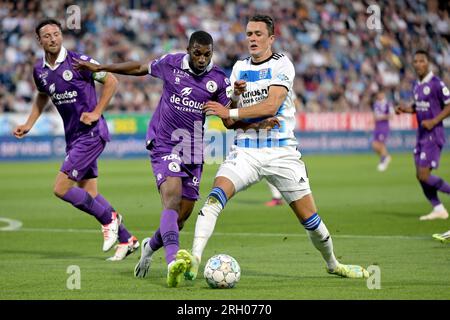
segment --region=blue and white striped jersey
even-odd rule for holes
[[[247,82],[246,91],[240,97],[238,104],[238,108],[243,108],[254,105],[259,103],[267,98],[270,86],[284,86],[288,91],[287,97],[279,107],[276,117],[280,120],[281,128],[275,128],[266,134],[259,134],[253,131],[243,132],[239,130],[237,131],[235,144],[240,147],[252,148],[275,147],[282,146],[297,145],[297,141],[294,134],[294,130],[296,124],[293,85],[295,74],[295,69],[289,58],[283,54],[274,53],[271,57],[264,61],[257,63],[252,62],[250,57],[236,62],[233,68],[230,78],[232,84],[237,80],[243,80]],[[247,122],[259,122],[263,118],[255,118],[253,119],[241,119]]]

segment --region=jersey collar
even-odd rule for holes
[[[428,71],[430,72],[420,81],[419,79],[418,84],[420,85],[426,83],[430,81],[434,75],[432,71]]]
[[[45,51],[44,54],[43,59],[43,63],[42,67],[44,68],[46,66],[52,70],[54,70],[58,68],[61,63],[63,63],[67,55],[67,49],[62,46],[57,58],[54,66],[52,66],[46,61],[45,56]]]
[[[213,67],[213,62],[211,61],[210,63],[205,69],[202,73],[198,74],[196,73],[190,68],[189,63],[189,54],[187,54],[183,57],[182,64],[182,69],[185,70],[186,70],[197,76],[203,75],[205,73],[210,72]]]
[[[274,54],[273,52],[268,58],[262,61],[258,62],[254,62],[250,56],[250,63],[253,65],[260,65],[265,63],[269,61],[273,58]]]

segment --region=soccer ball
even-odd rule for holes
[[[210,258],[207,262],[205,266],[204,272],[204,276],[209,287],[214,288],[233,288],[240,279],[241,272],[240,267],[237,261],[232,257],[226,254],[219,254]]]

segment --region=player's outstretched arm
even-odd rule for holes
[[[391,119],[391,115],[389,114],[385,115],[374,115],[374,120],[376,121],[389,120]]]
[[[135,61],[131,61],[120,63],[104,65],[106,64],[96,64],[86,61],[74,58],[74,65],[75,69],[79,70],[83,69],[85,70],[89,70],[92,72],[98,72],[105,71],[113,73],[120,74],[138,76],[148,75],[148,64]]]
[[[35,123],[42,113],[43,110],[49,101],[49,97],[44,93],[38,92],[38,93],[32,106],[31,112],[25,124],[19,125],[15,127],[13,131],[13,135],[17,138],[23,138],[31,129]]]
[[[92,112],[84,112],[81,114],[80,121],[87,125],[92,125],[92,123],[98,120],[101,116],[106,107],[109,103],[112,97],[115,93],[118,85],[118,81],[116,77],[110,73],[107,73],[104,79],[99,82],[103,82],[103,89],[99,100],[95,108]]]
[[[236,109],[230,109],[226,108],[219,103],[214,101],[208,101],[203,108],[207,115],[216,115],[223,119],[227,119],[230,118],[234,120],[251,118],[268,117],[272,117],[276,114],[286,97],[288,92],[284,86],[270,86],[268,97],[263,101],[249,107]]]
[[[415,110],[413,106],[408,106],[400,105],[395,107],[395,112],[396,114],[407,113],[415,113]]]

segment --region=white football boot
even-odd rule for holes
[[[103,247],[103,251],[105,252],[109,251],[116,242],[118,238],[118,235],[119,227],[121,223],[122,219],[121,215],[115,212],[112,212],[112,220],[109,224],[101,226],[104,240]]]
[[[145,238],[142,242],[141,250],[141,254],[139,262],[136,265],[134,269],[134,276],[137,278],[144,278],[147,276],[150,265],[152,260],[152,256],[154,252],[151,248],[150,245],[150,239],[152,238]]]
[[[390,162],[391,162],[391,156],[386,156],[386,157],[383,162],[380,162],[377,167],[377,170],[381,172],[386,171]]]
[[[432,212],[428,214],[420,217],[420,220],[423,221],[429,220],[444,219],[444,220],[448,218],[450,216],[445,208],[442,210],[435,210],[434,208]]]
[[[122,243],[117,244],[115,248],[116,248],[116,251],[114,255],[106,260],[109,261],[120,261],[124,259],[129,255],[134,252],[138,249],[140,244],[138,240],[135,236],[131,236],[133,237],[130,237],[128,242]]]

